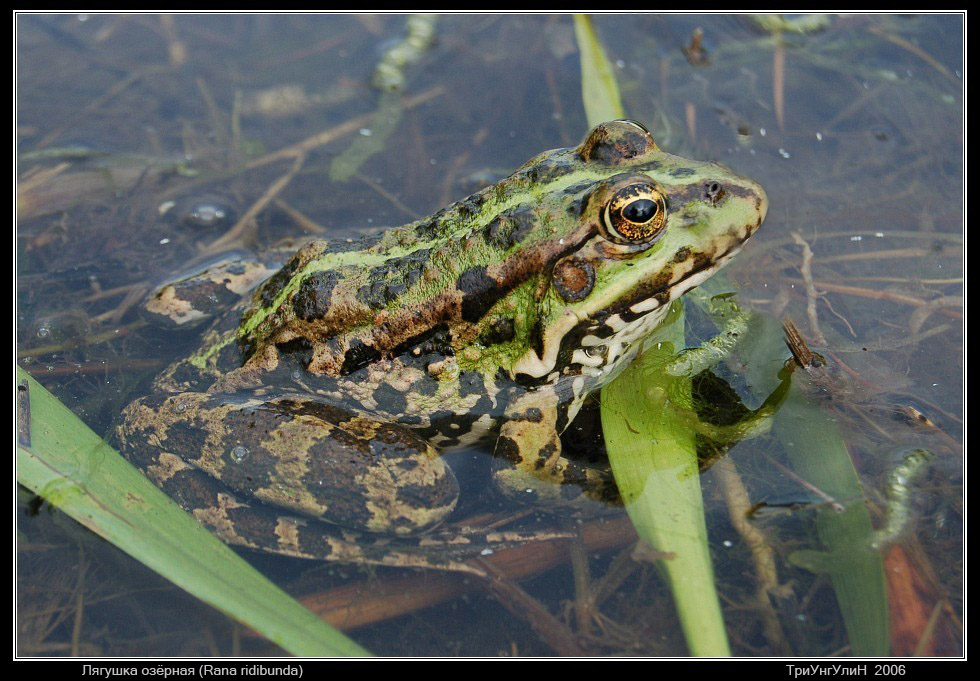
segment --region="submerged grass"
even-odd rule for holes
[[[884,656],[889,654],[888,596],[886,588],[882,555],[871,547],[873,531],[860,480],[835,419],[804,394],[799,383],[806,378],[796,375],[794,389],[790,391],[774,421],[773,432],[783,445],[792,468],[803,479],[833,499],[850,503],[825,505],[816,512],[815,527],[821,550],[801,550],[790,555],[790,563],[813,572],[829,575],[848,635],[852,656]],[[773,369],[782,364],[785,353],[781,328],[777,322],[759,315],[750,326],[751,347],[743,348],[741,355],[748,369],[749,382],[759,394],[764,394],[772,380]]]

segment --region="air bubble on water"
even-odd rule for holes
[[[236,462],[241,462],[248,456],[249,452],[247,448],[241,445],[238,445],[231,450],[231,458]]]

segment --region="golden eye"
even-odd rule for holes
[[[663,232],[666,222],[667,210],[666,197],[655,185],[648,183],[635,183],[624,187],[615,192],[603,210],[602,216],[607,238],[617,243],[640,244],[651,242]]]

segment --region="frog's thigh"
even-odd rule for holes
[[[557,511],[567,508],[574,511],[584,495],[602,501],[614,501],[619,497],[610,470],[587,467],[564,457],[558,431],[558,421],[561,407],[556,394],[549,386],[517,397],[508,405],[496,444],[494,460],[494,480],[499,490],[506,495],[521,501],[532,503],[543,501]]]
[[[407,535],[435,526],[453,510],[459,493],[455,477],[433,448],[414,433],[397,425],[360,416],[311,399],[289,398],[243,400],[236,396],[185,393],[173,396],[149,396],[128,407],[120,438],[132,441],[130,449],[137,448],[141,439],[150,450],[148,457],[158,459],[168,453],[205,472],[241,496],[354,529]],[[153,465],[141,465],[155,479]]]

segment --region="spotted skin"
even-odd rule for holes
[[[151,394],[128,405],[116,434],[122,450],[175,499],[226,542],[288,555],[351,562],[479,570],[465,560],[491,547],[527,541],[526,535],[447,527],[460,488],[440,452],[482,441],[494,443],[493,479],[500,491],[550,510],[575,511],[587,497],[611,504],[619,498],[609,470],[576,463],[563,455],[560,436],[585,402],[632,360],[674,301],[727,263],[763,221],[767,203],[762,188],[719,165],[682,159],[660,150],[644,127],[629,120],[598,125],[580,146],[541,153],[504,180],[413,224],[352,242],[311,241],[253,293],[211,324],[196,352],[163,371]]]

